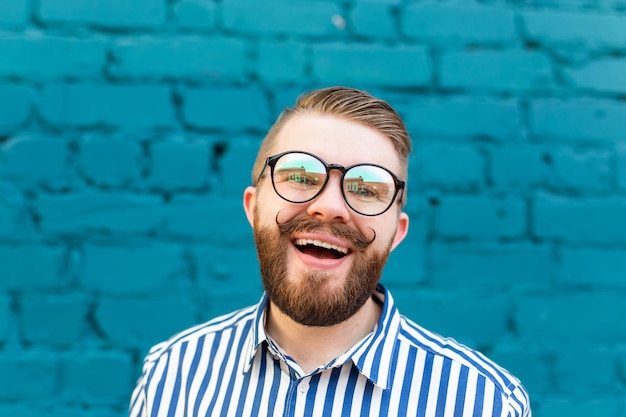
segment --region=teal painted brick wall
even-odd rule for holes
[[[519,1],[283,0],[156,0],[91,2],[83,0],[0,1],[0,416],[124,417],[128,400],[147,348],[181,329],[257,301],[262,291],[251,233],[243,212],[241,198],[259,142],[279,112],[305,90],[338,83],[363,88],[389,101],[404,117],[415,144],[410,167],[407,210],[412,217],[409,237],[391,256],[383,281],[391,288],[403,312],[417,322],[481,350],[518,375],[529,389],[536,417],[608,415],[626,417],[626,100],[626,15],[623,1]]]

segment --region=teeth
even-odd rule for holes
[[[308,245],[312,245],[325,248],[334,250],[339,252],[343,254],[347,254],[348,250],[347,248],[341,247],[331,244],[327,242],[323,242],[319,240],[307,239],[297,239],[296,244],[300,246]]]

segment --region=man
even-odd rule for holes
[[[386,103],[358,90],[336,87],[311,92],[300,97],[294,108],[283,112],[262,143],[252,174],[253,185],[244,190],[244,209],[253,229],[265,292],[259,304],[193,327],[154,347],[146,357],[142,374],[129,405],[131,416],[495,416],[531,416],[527,393],[517,379],[478,353],[424,329],[399,314],[389,292],[378,282],[389,253],[402,241],[408,232],[409,217],[402,211],[406,196],[407,161],[412,145],[400,116]]]

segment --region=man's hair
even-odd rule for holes
[[[390,139],[401,162],[404,172],[399,175],[406,175],[409,155],[411,151],[411,141],[403,121],[397,112],[386,102],[360,90],[343,87],[329,87],[308,92],[303,94],[298,98],[294,107],[285,109],[271,128],[261,144],[252,172],[252,183],[256,186],[259,176],[271,149],[276,137],[286,122],[296,115],[302,114],[311,115],[328,115],[355,122],[374,129],[378,131]]]

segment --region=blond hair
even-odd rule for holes
[[[403,121],[395,110],[386,102],[372,96],[364,91],[343,87],[331,87],[306,92],[298,98],[294,107],[285,109],[268,132],[261,145],[252,170],[252,182],[255,187],[259,176],[271,149],[277,135],[288,120],[298,114],[328,115],[359,123],[377,130],[390,139],[400,160],[405,176],[411,149],[411,141]]]

